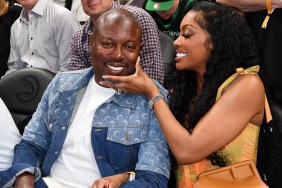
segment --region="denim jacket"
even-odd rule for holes
[[[93,119],[91,135],[91,141],[94,154],[101,176],[105,177],[129,171],[136,171],[136,179],[125,184],[121,187],[158,187],[162,188],[167,187],[167,183],[170,169],[169,152],[167,144],[159,126],[158,122],[154,113],[148,106],[148,98],[144,95],[121,94],[117,93],[97,108]],[[15,154],[12,167],[5,171],[0,173],[0,187],[11,187],[17,176],[24,172],[28,172],[34,174],[36,178],[35,186],[40,188],[47,187],[41,178],[49,175],[53,164],[57,160],[62,148],[70,125],[89,81],[95,72],[91,68],[80,71],[66,72],[57,74],[45,92],[39,105],[31,120],[25,129],[23,137],[20,143],[15,148]],[[160,89],[160,91],[166,98],[167,92],[163,87],[156,83]]]

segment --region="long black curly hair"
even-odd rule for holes
[[[190,70],[180,71],[176,70],[175,65],[170,72],[168,72],[165,78],[165,86],[170,92],[169,98],[170,104],[170,108],[177,120],[191,133],[198,122],[210,109],[214,105],[217,92],[218,89],[223,82],[235,72],[238,67],[248,68],[259,63],[256,46],[251,32],[243,17],[236,11],[231,8],[221,4],[204,1],[198,1],[200,2],[195,2],[190,11],[194,11],[198,13],[195,20],[203,29],[209,33],[213,44],[213,48],[210,54],[206,67],[206,71],[203,76],[204,78],[204,82],[202,90],[200,94],[197,94],[197,88],[196,73]],[[207,157],[213,165],[224,166],[230,163],[228,156],[220,151],[216,151]]]

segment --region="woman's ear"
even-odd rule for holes
[[[210,39],[208,45],[209,50],[212,50],[213,48],[213,43]]]
[[[213,49],[213,40],[212,42],[211,37],[208,37],[207,44],[208,49],[211,50]]]
[[[208,50],[212,50],[213,48],[213,43],[211,39],[209,38],[205,41],[205,45]]]

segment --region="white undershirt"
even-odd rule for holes
[[[93,182],[101,177],[94,155],[91,143],[91,136],[92,122],[96,109],[103,103],[108,99],[114,95],[116,91],[112,89],[108,88],[102,87],[95,82],[93,76],[88,85],[72,124],[68,132],[60,154],[58,158],[52,167],[50,176],[54,179],[68,188],[75,187],[73,188],[88,187],[93,184]]]

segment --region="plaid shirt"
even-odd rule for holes
[[[154,21],[148,13],[142,9],[137,7],[129,6],[125,6],[121,5],[121,8],[133,13],[136,18],[140,24],[142,28],[142,43],[144,44],[141,53],[140,52],[141,67],[148,76],[162,84],[163,83],[164,73],[163,63],[162,61],[160,43],[158,29]],[[94,25],[90,17],[83,26],[81,30],[77,31],[73,36],[71,43],[71,55],[70,70],[75,70],[84,69],[92,66],[89,45],[88,41],[88,37],[93,31],[93,27]],[[117,4],[114,2],[112,6],[113,9],[117,8]]]

